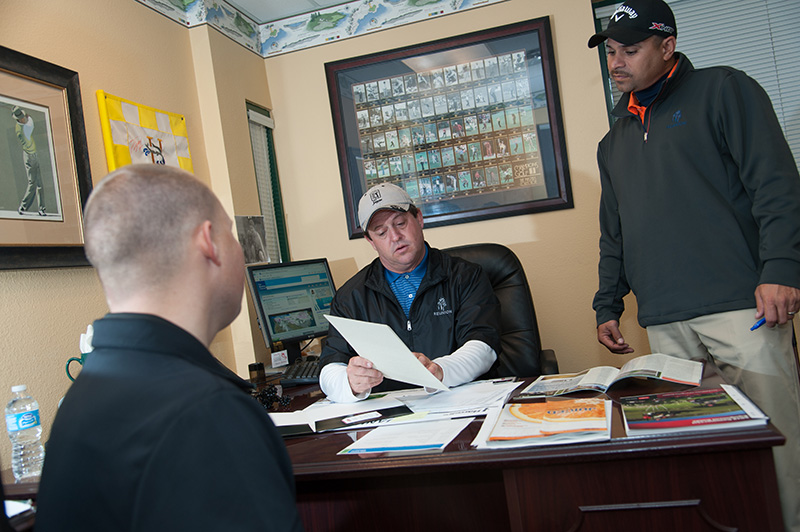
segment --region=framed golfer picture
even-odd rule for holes
[[[83,250],[82,210],[91,188],[91,180],[77,73],[64,68],[0,46],[0,269],[88,265]]]

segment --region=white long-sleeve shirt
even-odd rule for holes
[[[477,340],[470,340],[451,354],[432,360],[442,368],[443,374],[442,383],[449,387],[456,386],[473,380],[487,371],[498,357],[495,352],[487,343]],[[332,363],[324,366],[320,374],[320,387],[330,400],[337,402],[354,402],[365,399],[370,396],[370,390],[357,395],[353,394],[347,375],[347,365],[342,363]]]

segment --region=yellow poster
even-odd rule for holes
[[[97,93],[104,143],[109,171],[113,171],[118,168],[131,163],[141,163],[162,164],[179,167],[192,173],[193,168],[189,149],[186,122],[183,115],[168,112],[132,102],[106,93],[98,89]]]

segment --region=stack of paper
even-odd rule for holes
[[[401,425],[392,425],[375,428],[338,453],[342,455],[382,453],[390,453],[394,455],[427,452],[441,452],[474,418],[452,419]]]
[[[392,392],[388,395],[404,404],[416,413],[426,412],[429,416],[442,415],[450,417],[458,417],[484,415],[490,408],[502,406],[511,394],[522,383],[504,379],[493,380],[475,381],[451,388],[448,393],[438,393],[432,394],[419,389]]]

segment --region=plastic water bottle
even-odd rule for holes
[[[44,459],[44,448],[41,441],[41,428],[38,402],[28,393],[26,385],[12,386],[11,390],[14,395],[7,405],[5,411],[7,431],[12,444],[12,470],[16,481],[26,478],[40,476]]]

